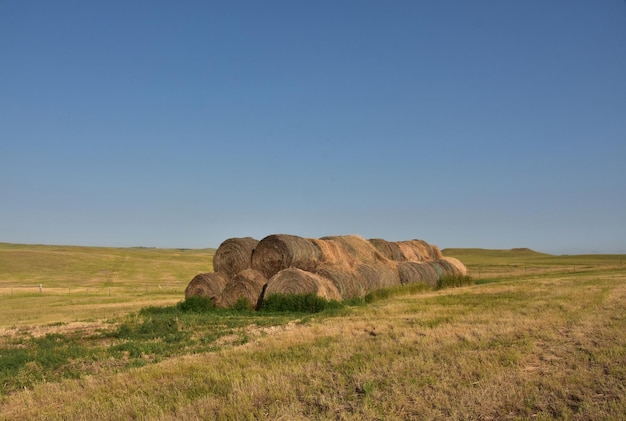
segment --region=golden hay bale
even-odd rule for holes
[[[205,273],[196,275],[187,286],[185,290],[185,298],[196,297],[201,297],[210,298],[214,304],[217,304],[228,281],[228,278],[224,274],[215,272]]]
[[[398,271],[401,284],[416,283],[420,283],[436,288],[440,275],[436,268],[429,262],[398,262]]]
[[[431,255],[433,259],[437,259],[442,258],[444,257],[442,252],[441,251],[438,246],[431,244],[430,245],[431,251]]]
[[[215,272],[222,272],[231,277],[237,273],[245,269],[250,268],[252,255],[255,248],[259,241],[251,237],[246,237],[242,238],[231,238],[224,241],[217,249],[213,258],[213,267]]]
[[[406,259],[396,242],[392,242],[382,239],[375,238],[377,239],[369,239],[368,241],[384,256],[388,259],[394,261],[405,261]]]
[[[359,280],[364,284],[367,291],[372,291],[377,289],[393,287],[401,284],[397,268],[397,264],[384,264],[380,263],[378,264],[358,264],[356,267],[356,274]]]
[[[434,260],[443,257],[438,247],[430,244],[422,240],[414,240],[401,241],[396,243],[407,261],[417,262]]]
[[[321,240],[331,241],[337,244],[337,246],[343,249],[345,253],[358,263],[378,263],[387,260],[376,248],[373,244],[359,236],[353,235],[345,235],[341,236],[332,236],[322,237]]]
[[[337,288],[342,298],[345,299],[364,296],[368,291],[364,282],[359,277],[355,269],[349,265],[329,264],[321,264],[314,269],[314,273],[323,277],[331,281],[333,285]]]
[[[268,280],[267,286],[264,294],[264,298],[274,294],[302,294],[313,293],[320,297],[330,300],[334,300],[341,301],[341,296],[335,285],[329,280],[321,276],[295,268],[288,268],[281,271]]]
[[[441,266],[444,271],[444,275],[449,276],[464,276],[467,274],[467,270],[465,266],[457,259],[452,257],[443,257],[434,261]]]
[[[253,269],[245,269],[232,277],[228,282],[222,292],[221,298],[217,304],[219,307],[228,308],[232,308],[240,298],[245,298],[249,303],[251,307],[256,308],[258,305],[264,288],[267,283],[267,279],[260,272]]]
[[[307,271],[311,271],[318,263],[320,258],[320,252],[314,243],[302,237],[284,234],[277,234],[268,236],[261,240],[258,244],[253,254],[251,267],[260,272],[269,279],[281,270],[294,267]]]
[[[339,243],[333,240],[321,238],[323,239],[308,239],[319,249],[319,260],[318,264],[340,264],[353,266],[356,262],[353,256]]]

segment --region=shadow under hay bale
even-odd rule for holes
[[[263,238],[258,244],[253,254],[251,267],[260,272],[269,279],[280,271],[292,267],[311,272],[320,261],[320,251],[316,245],[311,241],[305,238],[297,236],[284,234],[275,234]]]
[[[427,285],[433,288],[437,287],[439,278],[442,277],[435,267],[431,263],[433,262],[398,262],[398,268],[399,278],[401,284],[419,283]]]
[[[341,301],[341,296],[335,285],[329,280],[321,276],[295,268],[289,268],[281,271],[269,279],[264,295],[264,299],[274,294],[304,294],[311,293],[328,300],[332,300]]]
[[[185,290],[185,299],[192,297],[202,297],[211,299],[211,300],[215,306],[220,299],[223,291],[229,279],[224,274],[215,272],[210,273],[204,273],[196,275],[187,286]]]
[[[261,272],[253,269],[245,269],[232,277],[228,282],[222,292],[221,298],[217,304],[220,308],[232,308],[241,298],[245,298],[248,302],[251,308],[257,308],[264,288],[268,281]]]
[[[217,249],[213,258],[213,267],[215,272],[224,272],[229,278],[243,270],[251,267],[251,260],[253,252],[259,241],[251,237],[245,237],[243,238],[231,238],[224,241]]]

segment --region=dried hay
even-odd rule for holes
[[[405,261],[406,259],[397,243],[388,241],[383,239],[369,239],[368,241],[385,257],[390,260],[395,261]]]
[[[342,248],[347,255],[354,261],[360,263],[378,263],[387,260],[377,249],[373,244],[359,236],[353,235],[346,235],[342,236],[327,236],[320,239],[336,243],[338,247]]]
[[[438,247],[430,244],[422,240],[409,240],[407,241],[401,241],[396,243],[399,247],[406,260],[412,262],[430,261],[443,257]]]
[[[227,276],[221,273],[215,272],[205,273],[196,275],[187,286],[185,290],[185,298],[187,299],[191,297],[201,297],[210,298],[216,306],[228,281]]]
[[[416,283],[421,283],[432,287],[436,287],[440,276],[439,272],[436,269],[430,262],[400,262],[398,265],[398,271],[401,284]]]
[[[321,239],[308,239],[319,249],[319,264],[333,264],[348,265],[352,266],[356,263],[354,258],[339,242],[326,238]]]
[[[314,273],[330,280],[337,289],[343,299],[347,299],[355,297],[363,297],[368,291],[364,282],[359,277],[355,269],[348,265],[336,265],[326,264],[317,266],[314,270]]]
[[[293,267],[299,268],[303,270],[310,271],[318,264],[320,256],[319,250],[312,242],[305,238],[297,236],[284,234],[277,234],[268,236],[261,240],[257,246],[253,254],[251,267],[259,271],[269,279],[281,270]]]
[[[365,289],[368,291],[396,286],[400,284],[400,279],[396,264],[389,263],[389,264],[380,263],[375,265],[371,264],[358,264],[356,268],[356,275],[361,282],[365,285]]]
[[[264,297],[268,297],[272,294],[302,294],[313,293],[320,297],[330,300],[334,300],[341,301],[341,296],[335,285],[329,280],[321,276],[295,268],[289,268],[280,271],[269,280],[265,292]]]
[[[465,266],[457,259],[452,257],[443,257],[434,261],[443,268],[445,276],[463,276],[467,275],[467,270]]]
[[[253,252],[259,241],[251,237],[245,237],[243,238],[231,238],[224,241],[217,249],[213,258],[213,267],[215,272],[223,272],[230,278],[237,273],[245,269],[250,268],[251,264],[251,260]]]
[[[231,278],[226,285],[222,293],[221,298],[218,303],[218,307],[229,308],[234,306],[241,297],[245,298],[254,309],[259,303],[264,288],[268,281],[261,272],[253,269],[245,269]]]

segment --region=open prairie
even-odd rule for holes
[[[0,244],[0,418],[5,419],[399,419],[623,419],[626,409],[626,272],[620,255],[552,256],[525,250],[448,249],[443,252],[465,262],[476,283],[472,286],[439,290],[403,288],[315,313],[199,310],[182,306],[184,287],[196,273],[211,271],[211,250],[107,249]]]

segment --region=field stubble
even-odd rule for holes
[[[481,285],[391,297],[331,314],[281,316],[276,322],[260,323],[266,315],[253,316],[238,327],[228,326],[228,317],[206,328],[227,330],[230,334],[216,337],[211,351],[174,355],[136,368],[116,369],[106,366],[94,374],[38,383],[26,390],[16,391],[0,397],[0,418],[14,419],[256,419],[621,419],[626,410],[626,316],[623,311],[626,300],[626,269],[614,269],[550,273],[492,279]],[[74,325],[77,332],[90,326]]]

